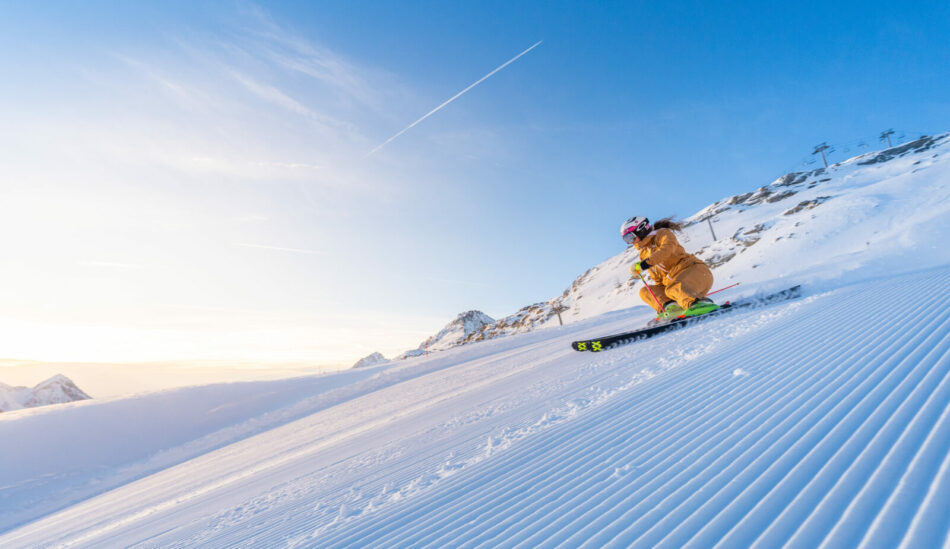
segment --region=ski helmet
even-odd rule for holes
[[[634,243],[635,237],[641,239],[645,237],[652,231],[652,227],[649,222],[648,218],[640,216],[636,216],[627,220],[621,227],[621,235],[623,239],[628,245]]]

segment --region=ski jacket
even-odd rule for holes
[[[695,255],[687,253],[680,244],[671,230],[667,229],[657,229],[635,244],[638,251],[640,260],[646,260],[650,266],[649,272],[653,280],[661,285],[668,286],[676,282],[677,276],[693,265],[706,264]],[[635,268],[631,265],[631,274],[635,274]]]

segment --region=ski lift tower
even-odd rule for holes
[[[892,148],[892,144],[890,136],[896,132],[892,129],[889,129],[881,133],[879,137],[882,142],[886,140],[888,144],[888,148]]]
[[[824,142],[816,146],[812,154],[821,154],[823,162],[825,168],[827,168],[827,160],[825,155],[825,151],[831,147]]]
[[[562,304],[563,303],[558,302],[552,305],[552,310],[558,315],[559,325],[563,326],[563,319],[562,321],[561,313],[569,309]]]

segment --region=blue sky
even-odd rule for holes
[[[17,336],[0,356],[49,360],[243,359],[350,363],[375,349],[390,354],[410,348],[463,310],[478,308],[496,317],[559,294],[582,272],[622,249],[617,227],[629,216],[689,215],[715,200],[759,187],[792,170],[802,169],[816,143],[839,144],[834,159],[891,126],[908,137],[949,130],[950,7],[946,3],[838,2],[773,3],[643,2],[226,2],[0,2],[0,117],[0,241],[7,263],[0,273],[0,325]],[[368,153],[440,104],[540,40],[538,46],[374,153]]]

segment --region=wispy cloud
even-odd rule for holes
[[[242,223],[258,223],[267,222],[269,219],[269,217],[264,215],[258,214],[249,214],[235,218],[236,221]]]
[[[307,75],[334,91],[339,98],[349,101],[354,99],[373,108],[379,108],[379,89],[367,82],[367,68],[355,66],[339,54],[312,42],[279,24],[262,8],[249,3],[243,7],[243,11],[253,19],[255,24],[246,31],[255,38],[255,51],[268,58],[271,62],[281,66],[285,69]]]
[[[283,169],[297,170],[301,169],[312,170],[319,170],[323,168],[323,166],[315,164],[296,162],[278,162],[274,161],[268,162],[259,162],[261,161],[252,163],[256,166],[262,167],[285,168]]]
[[[376,147],[366,154],[367,157],[373,154],[409,130],[448,105],[473,88],[529,52],[541,44],[543,41],[539,41],[533,45],[490,72],[477,81],[465,88],[423,116]]]
[[[111,51],[108,54],[130,68],[142,74],[177,99],[193,106],[205,107],[209,102],[213,102],[213,98],[208,97],[193,87],[189,86],[182,82],[172,79],[156,66],[146,63],[123,52]]]
[[[102,261],[81,261],[79,265],[94,267],[99,267],[129,270],[134,270],[145,269],[144,265]]]
[[[101,138],[87,146],[107,150],[102,154],[160,165],[188,175],[268,182],[306,179],[312,185],[340,188],[357,161],[372,143],[353,120],[366,112],[365,102],[378,102],[380,85],[370,85],[363,68],[344,61],[342,57],[278,25],[261,11],[257,16],[241,20],[222,35],[172,34],[164,38],[181,53],[173,61],[108,49],[107,54],[119,63],[119,72],[91,71],[86,80],[109,93],[121,92],[117,105],[126,97],[145,97],[148,108],[135,108],[135,123],[119,129],[103,128]],[[345,96],[348,89],[362,96],[343,103],[330,98]],[[301,72],[315,78],[303,86],[298,84]],[[147,95],[128,88],[147,87]],[[160,117],[144,114],[161,112]]]
[[[255,95],[268,102],[301,115],[317,119],[322,118],[313,111],[291,97],[276,87],[271,85],[259,82],[247,76],[236,71],[232,70],[231,75]]]
[[[294,248],[272,246],[244,243],[232,243],[233,246],[260,249],[280,251],[295,253],[315,255],[322,255],[323,252],[313,250],[309,250]]]
[[[350,132],[358,132],[357,128],[352,124],[341,121],[331,116],[319,113],[309,108],[276,86],[268,83],[261,82],[231,68],[229,72],[233,78],[239,82],[250,92],[266,102],[317,122],[327,128],[341,129]]]

